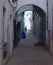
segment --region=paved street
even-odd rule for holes
[[[50,55],[46,50],[45,52],[45,49],[43,47],[39,46],[34,46],[34,43],[38,42],[37,41],[37,39],[35,37],[31,36],[29,37],[31,38],[26,39],[22,39],[19,43],[18,47],[14,50],[14,54],[10,60],[9,61],[7,65],[53,65],[53,57],[51,56]]]

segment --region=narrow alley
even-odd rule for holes
[[[53,0],[0,0],[0,65],[53,65]]]
[[[41,46],[36,46],[33,44],[37,43],[38,40],[32,35],[30,33],[30,36],[25,39],[21,39],[18,45],[15,49],[13,53],[13,55],[9,61],[7,65],[53,65],[53,59],[51,55],[50,57],[50,54]]]

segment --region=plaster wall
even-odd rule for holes
[[[52,20],[53,22],[52,16],[53,16],[52,12],[53,6],[53,0],[49,1],[51,0],[48,0],[48,32],[50,36],[49,38],[50,42],[49,40],[50,44],[49,42],[50,46],[50,50],[53,54],[53,48],[52,35],[52,30],[53,26],[52,28],[53,25]]]
[[[31,4],[33,4],[41,8],[46,12],[47,12],[47,5],[46,7],[47,3],[47,0],[27,0],[29,1],[25,0],[18,0],[17,7],[17,9],[15,10],[17,10],[24,5]]]
[[[6,11],[5,12],[5,16],[3,16],[3,20],[4,18],[3,22],[4,23],[3,26],[4,24],[3,32],[4,38],[3,42],[4,40],[3,45],[6,43],[7,45],[7,57],[8,57],[12,55],[13,47],[13,31],[14,33],[13,28],[13,11],[14,13],[13,8],[11,5],[8,1],[9,0],[4,0],[3,3],[4,8],[5,6]]]
[[[3,58],[2,53],[2,51],[3,47],[2,49],[3,41],[3,36],[2,35],[3,31],[2,26],[3,28],[3,21],[2,23],[3,18],[2,20],[3,13],[2,9],[3,10],[2,6],[3,8],[3,4],[2,1],[4,0],[0,0],[0,65],[2,65],[2,56]]]

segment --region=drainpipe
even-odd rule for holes
[[[47,27],[47,31],[48,29],[48,0],[47,1],[47,21],[46,23]]]
[[[47,16],[46,21],[47,19],[46,24],[46,47],[48,50],[48,0],[47,1]]]

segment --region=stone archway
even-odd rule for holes
[[[16,18],[22,13],[26,11],[34,11],[38,13],[42,18],[43,22],[43,31],[42,29],[43,37],[43,44],[45,47],[46,43],[46,12],[44,10],[37,6],[32,4],[27,4],[29,5],[25,5],[21,7],[17,10],[16,9],[15,16]]]

